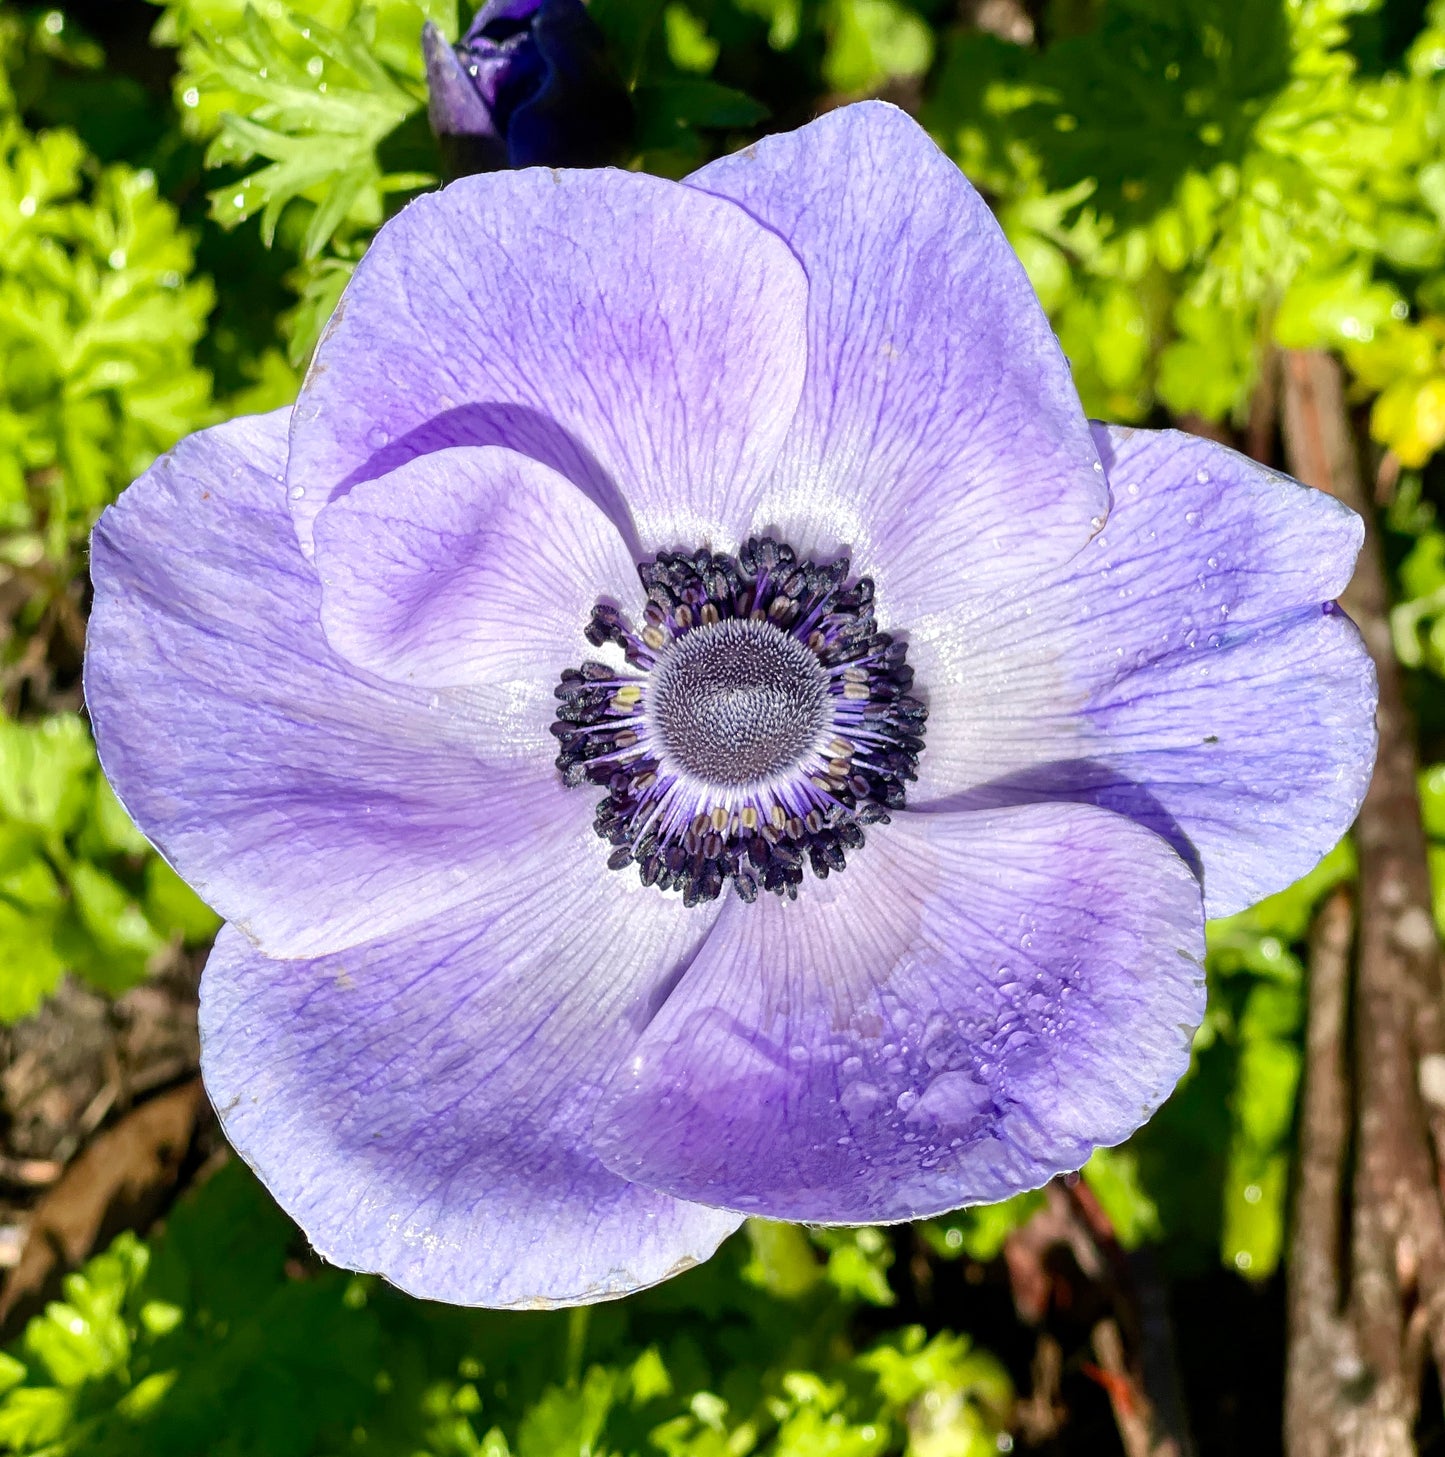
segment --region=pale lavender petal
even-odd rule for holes
[[[765,139],[692,175],[689,186],[734,199],[788,240],[808,273],[808,371],[801,404],[777,469],[753,512],[753,527],[775,531],[803,552],[850,547],[856,568],[876,577],[883,625],[906,628],[913,617],[956,601],[965,586],[1029,576],[1074,554],[1106,513],[1107,493],[1094,445],[1065,360],[1027,277],[986,205],[957,168],[906,114],[884,103],[862,103],[833,111],[804,128]]]
[[[583,869],[596,843],[586,826],[559,829],[552,864],[535,862],[479,885],[476,905],[400,935],[314,961],[269,961],[225,929],[202,978],[202,1071],[228,1137],[327,1259],[349,1268],[378,1272],[414,1295],[466,1304],[533,1307],[606,1299],[658,1281],[708,1257],[739,1220],[623,1182],[600,1164],[585,1140],[600,1088],[629,1047],[676,969],[686,964],[716,916],[716,907],[688,909],[620,876],[591,877]]]
[[[570,481],[528,457],[497,447],[459,447],[419,458],[331,503],[316,520],[316,568],[322,583],[322,623],[331,646],[355,664],[386,678],[435,686],[519,683],[537,688],[527,702],[545,701],[563,669],[587,654],[583,632],[598,597],[630,605],[641,593],[635,564],[612,523]]]
[[[518,860],[550,859],[557,823],[591,814],[585,798],[562,789],[554,768],[546,689],[519,711],[515,692],[439,692],[384,683],[351,666],[329,648],[320,628],[320,583],[296,543],[281,483],[287,419],[283,413],[232,422],[184,440],[103,514],[91,543],[95,597],[85,669],[86,698],[102,763],[115,790],[145,834],[198,893],[273,955],[312,955],[396,932],[473,898],[479,882],[509,875]],[[594,839],[590,867],[604,881],[606,846]]]
[[[1192,1032],[1202,1016],[1202,912],[1198,883],[1165,842],[1122,816],[1080,805],[1036,805],[990,813],[902,816],[875,830],[841,875],[807,886],[795,904],[767,895],[751,906],[729,899],[711,936],[613,1081],[593,1129],[597,1150],[616,1173],[677,1196],[776,1218],[842,1223],[899,1220],[1006,1197],[1083,1163],[1094,1147],[1121,1141],[1161,1103],[1188,1065]]]
[[[574,481],[613,519],[633,547],[693,546],[715,536],[721,549],[735,549],[744,499],[769,471],[798,399],[804,367],[806,279],[786,245],[733,204],[661,178],[609,170],[555,171],[536,169],[470,177],[413,203],[379,232],[348,286],[303,386],[295,411],[288,477],[298,534],[309,550],[313,520],[328,500],[419,455],[451,445],[502,445],[541,460]]]
[[[1177,432],[1135,431],[1097,427],[1115,500],[1107,525],[1074,562],[1011,594],[974,598],[914,625],[909,654],[930,704],[927,746],[909,805],[944,808],[1035,799],[1082,799],[1127,813],[1165,835],[1201,871],[1209,915],[1228,915],[1293,882],[1337,842],[1353,819],[1370,778],[1375,742],[1373,669],[1357,630],[1330,602],[1349,579],[1364,529],[1357,516],[1334,500],[1211,442]]]

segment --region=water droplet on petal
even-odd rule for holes
[[[855,1082],[846,1087],[840,1096],[840,1102],[846,1114],[852,1119],[862,1119],[876,1111],[883,1101],[884,1096],[880,1089],[874,1085],[866,1082]]]
[[[992,1103],[992,1093],[986,1082],[970,1071],[957,1070],[944,1073],[934,1079],[925,1092],[918,1108],[919,1113],[935,1120],[946,1129],[967,1126]]]

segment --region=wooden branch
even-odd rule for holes
[[[1259,378],[1251,399],[1249,414],[1245,430],[1245,449],[1251,457],[1265,465],[1274,465],[1275,438],[1278,427],[1280,354],[1277,349],[1270,347],[1265,349],[1261,360]]]
[[[1418,1406],[1417,1329],[1424,1328],[1438,1366],[1445,1370],[1445,1220],[1435,1168],[1445,1124],[1421,1097],[1421,1071],[1445,1067],[1439,955],[1434,926],[1426,844],[1418,801],[1415,733],[1390,637],[1388,579],[1371,499],[1364,488],[1338,362],[1322,352],[1287,352],[1282,359],[1284,436],[1290,468],[1300,479],[1341,499],[1362,515],[1368,532],[1354,578],[1341,601],[1363,634],[1378,673],[1380,745],[1375,774],[1355,828],[1360,858],[1358,965],[1354,999],[1355,1165],[1348,1274],[1325,1275],[1308,1263],[1324,1246],[1305,1252],[1306,1270],[1295,1277],[1300,1321],[1317,1314],[1321,1286],[1334,1279],[1344,1300],[1349,1339],[1338,1353],[1330,1411],[1314,1413],[1314,1425],[1330,1417],[1334,1445],[1310,1446],[1302,1407],[1291,1412],[1290,1452],[1413,1453],[1411,1433]],[[1338,1051],[1319,1052],[1312,1036],[1310,1080],[1327,1087]],[[1322,1217],[1322,1182],[1302,1194],[1301,1217]],[[1308,1323],[1295,1329],[1307,1341]]]
[[[1334,1407],[1341,1372],[1364,1372],[1351,1328],[1341,1317],[1345,1167],[1349,1149],[1351,1117],[1350,1076],[1346,1058],[1350,958],[1354,928],[1353,906],[1349,892],[1339,891],[1326,903],[1318,918],[1311,937],[1304,1081],[1301,1101],[1298,1162],[1291,1257],[1288,1272],[1288,1332],[1285,1419],[1287,1457],[1332,1457],[1336,1434],[1321,1415]]]

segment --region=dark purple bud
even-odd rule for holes
[[[632,102],[600,31],[580,0],[487,0],[457,47],[451,47],[433,23],[427,22],[422,36],[429,88],[429,118],[450,176],[533,165],[588,167],[616,162],[632,137]]]

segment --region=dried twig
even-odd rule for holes
[[[1119,1323],[1110,1317],[1096,1323],[1091,1334],[1091,1343],[1098,1363],[1090,1372],[1103,1387],[1109,1399],[1126,1457],[1180,1457],[1179,1445],[1173,1437],[1159,1431],[1157,1414],[1127,1358]]]
[[[135,1108],[109,1130],[94,1140],[35,1207],[22,1254],[0,1292],[0,1326],[18,1322],[39,1305],[55,1276],[86,1258],[104,1235],[122,1227],[143,1226],[167,1203],[205,1102],[199,1079],[194,1079]]]
[[[1020,46],[1032,45],[1036,37],[1034,20],[1021,0],[962,0],[959,7],[960,17],[965,24]]]
[[[1187,1457],[1194,1450],[1183,1418],[1183,1403],[1173,1385],[1173,1361],[1143,1361],[1140,1310],[1129,1259],[1118,1244],[1111,1222],[1084,1183],[1073,1177],[1054,1181],[1046,1189],[1048,1204],[1009,1238],[1004,1251],[1019,1315],[1028,1324],[1041,1326],[1052,1311],[1064,1310],[1086,1322],[1094,1360],[1083,1367],[1107,1395],[1127,1457]],[[1061,1355],[1058,1342],[1045,1331],[1036,1352],[1033,1395],[1020,1406],[1020,1428],[1035,1441],[1057,1421],[1059,1363],[1041,1358]],[[1154,1312],[1155,1338],[1172,1347],[1166,1316]],[[1077,1282],[1053,1256],[1058,1251],[1066,1251]]]
[[[1038,1334],[1031,1366],[1031,1388],[1029,1394],[1018,1402],[1015,1411],[1016,1428],[1028,1445],[1039,1446],[1056,1439],[1064,1428],[1067,1416],[1061,1397],[1061,1383],[1063,1368],[1063,1352],[1059,1341],[1046,1330]]]

